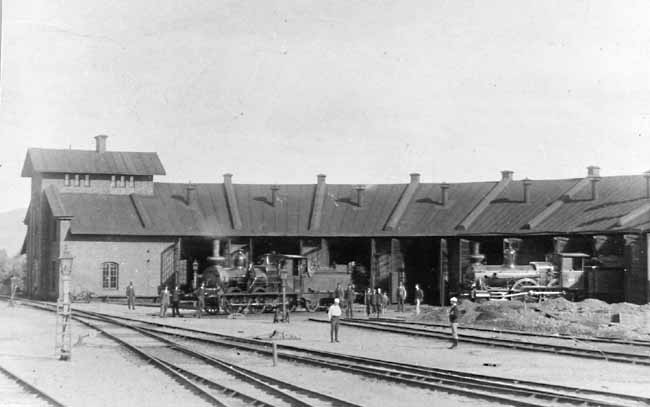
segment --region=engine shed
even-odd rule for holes
[[[72,289],[106,297],[123,296],[126,285],[133,280],[138,296],[157,296],[160,286],[179,284],[187,290],[195,289],[196,277],[209,263],[210,257],[222,257],[229,263],[236,252],[242,251],[253,264],[263,255],[271,252],[307,257],[310,271],[347,275],[360,291],[368,286],[384,288],[395,301],[398,282],[403,280],[411,297],[415,283],[423,287],[426,303],[445,304],[449,296],[461,291],[464,270],[471,264],[474,244],[478,246],[485,265],[505,265],[504,240],[517,241],[515,264],[547,261],[562,253],[580,252],[589,256],[584,277],[586,296],[608,300],[648,303],[650,295],[648,264],[650,221],[650,174],[601,177],[599,167],[588,167],[585,177],[553,180],[515,180],[512,171],[503,171],[499,179],[492,182],[424,183],[415,172],[402,184],[327,184],[325,174],[317,175],[315,184],[235,184],[232,174],[225,174],[219,182],[191,184],[155,182],[155,177],[166,173],[156,153],[107,151],[106,136],[96,136],[96,150],[28,149],[22,175],[31,178],[31,203],[25,220],[28,230],[23,247],[28,263],[27,293],[33,297],[54,298],[57,292],[56,265],[65,248],[75,259]]]

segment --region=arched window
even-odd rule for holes
[[[119,267],[118,263],[112,262],[103,262],[102,265],[102,287],[105,289],[118,289],[119,271]]]

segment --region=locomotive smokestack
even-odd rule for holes
[[[650,199],[650,171],[648,171],[644,173],[644,175],[646,183],[646,196],[645,194],[646,199]]]
[[[418,173],[411,173],[410,176],[410,180],[411,184],[419,184],[420,180],[420,174]]]
[[[511,268],[515,268],[516,262],[516,255],[517,253],[509,239],[504,239],[504,267]]]
[[[220,240],[218,239],[214,239],[213,242],[213,252],[212,257],[217,258],[221,257],[220,256]]]
[[[472,242],[472,255],[475,256],[479,255],[480,253],[480,243],[478,242]]]
[[[447,205],[448,201],[448,191],[450,187],[450,185],[449,184],[445,182],[440,185],[441,193],[441,204],[443,207]]]
[[[587,166],[588,172],[588,178],[590,178],[591,186],[591,200],[598,200],[598,194],[597,183],[601,180],[600,173],[600,167],[596,166]]]
[[[96,141],[96,152],[99,153],[104,153],[106,150],[106,141],[108,137],[107,135],[98,135],[94,137]]]
[[[278,198],[278,192],[280,188],[278,185],[272,185],[271,188],[271,203],[275,208]]]
[[[502,180],[512,180],[514,172],[509,170],[503,170],[505,171],[501,171],[502,176]]]
[[[529,203],[530,201],[530,187],[532,183],[531,179],[525,178],[523,181],[523,202],[525,203]]]
[[[365,190],[365,186],[361,185],[358,185],[355,189],[357,193],[357,200],[356,202],[358,207],[362,207],[363,205],[363,194]]]

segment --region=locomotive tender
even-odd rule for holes
[[[206,289],[206,313],[217,314],[220,309],[227,313],[240,312],[259,313],[272,310],[282,306],[282,287],[284,279],[285,299],[288,309],[293,310],[300,306],[313,313],[320,307],[333,301],[333,291],[337,284],[346,285],[350,283],[350,274],[326,270],[311,270],[308,257],[297,255],[270,253],[263,255],[257,264],[249,264],[247,255],[239,249],[231,256],[231,267],[225,267],[223,258],[211,258],[212,264],[202,271],[201,277]]]

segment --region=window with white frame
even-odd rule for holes
[[[135,184],[134,186],[134,176],[130,176],[129,179],[129,186],[130,188],[134,188]]]
[[[120,178],[120,186],[123,188],[127,187],[126,186],[126,177],[123,175],[121,175]]]
[[[90,187],[90,176],[91,175],[87,174],[85,176],[85,187]]]
[[[75,182],[74,186],[79,187],[81,185],[80,182],[80,176],[79,174],[75,174]]]
[[[101,264],[102,272],[102,289],[118,289],[119,271],[119,267],[118,263],[112,262],[105,262]]]
[[[69,186],[71,185],[70,174],[65,174],[64,177],[64,184],[65,186]]]
[[[111,187],[117,187],[117,180],[115,175],[111,175]]]

